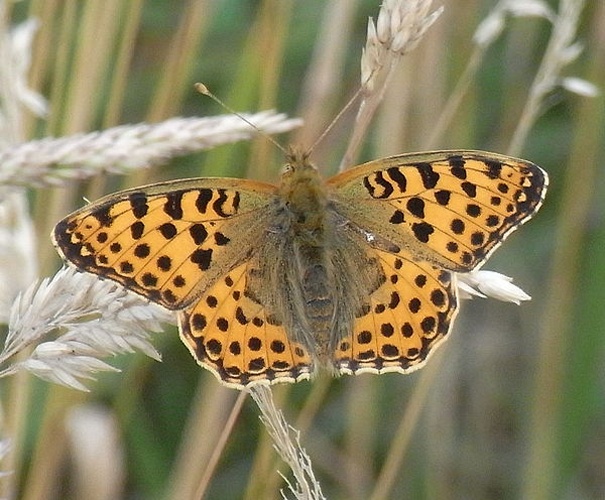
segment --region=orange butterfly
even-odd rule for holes
[[[320,366],[335,374],[409,372],[422,366],[433,349],[446,338],[458,309],[456,272],[468,272],[481,266],[506,237],[535,214],[544,200],[548,179],[544,171],[530,162],[492,153],[460,150],[400,155],[368,162],[323,181],[305,154],[291,150],[279,186],[242,179],[202,178],[160,183],[111,194],[69,215],[54,228],[53,240],[62,257],[80,269],[118,282],[131,291],[178,313],[180,336],[198,362],[229,386],[241,388],[254,383],[293,382],[310,377]]]

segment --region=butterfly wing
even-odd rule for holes
[[[366,372],[379,373],[394,371],[406,373],[419,368],[425,363],[431,351],[445,339],[450,330],[458,309],[454,274],[425,261],[414,261],[404,254],[399,255],[372,249],[368,254],[372,260],[380,265],[385,277],[380,287],[368,297],[364,306],[356,315],[351,333],[342,339],[334,354],[335,367],[340,373],[353,374]]]
[[[58,223],[53,232],[53,239],[61,255],[78,268],[121,283],[130,290],[169,309],[179,310],[179,327],[181,338],[197,361],[216,375],[227,385],[240,388],[255,382],[290,382],[308,378],[313,368],[309,354],[302,345],[290,342],[283,326],[256,296],[252,299],[247,287],[250,275],[258,264],[258,236],[266,233],[276,195],[276,186],[246,180],[224,179],[193,179],[164,183],[123,191],[106,197],[77,211]]]
[[[509,234],[535,214],[543,201],[548,181],[546,173],[536,165],[527,161],[496,154],[476,151],[442,151],[426,153],[399,155],[367,163],[344,172],[328,180],[328,185],[333,188],[337,212],[371,234],[379,235],[406,250],[417,259],[424,259],[450,270],[462,272],[469,271],[481,265]]]
[[[209,286],[248,256],[259,234],[263,232],[264,215],[277,188],[273,185],[244,180],[226,179],[192,179],[157,184],[128,190],[110,195],[75,212],[57,224],[52,235],[54,243],[61,255],[78,268],[118,282],[130,290],[169,309],[182,309],[204,292],[204,288]]]
[[[420,367],[435,346],[446,337],[457,310],[455,271],[468,271],[482,264],[507,235],[533,215],[542,202],[547,182],[546,174],[530,163],[490,153],[454,151],[399,156],[367,163],[329,180],[330,208],[338,214],[338,228],[351,236],[342,240],[355,243],[355,258],[372,270],[347,302],[355,313],[351,328],[334,345],[334,365],[340,373],[407,371]],[[289,335],[275,313],[282,307],[255,283],[248,282],[256,275],[266,276],[262,263],[266,256],[254,251],[259,248],[258,235],[271,233],[277,187],[250,181],[223,179],[194,179],[142,187],[111,195],[72,214],[57,225],[52,238],[63,257],[80,269],[117,281],[138,294],[179,313],[180,336],[201,365],[212,370],[225,384],[240,388],[249,384],[307,379],[315,369],[308,350]],[[352,250],[349,245],[339,260],[346,262]]]
[[[547,185],[547,175],[533,163],[496,154],[471,151],[445,151],[396,156],[367,163],[329,179],[334,209],[348,222],[343,228],[363,236],[369,261],[378,262],[385,278],[379,288],[369,294],[365,305],[356,315],[351,333],[343,337],[334,353],[335,364],[341,373],[382,372],[393,371],[408,372],[422,366],[432,351],[449,333],[458,309],[455,271],[464,272],[480,266],[511,232],[534,215],[541,205]]]
[[[248,281],[254,273],[254,261],[248,261],[235,268],[213,285],[196,303],[179,313],[180,334],[183,341],[200,364],[209,369],[226,385],[237,388],[256,383],[294,382],[309,378],[314,368],[309,354],[302,344],[290,340],[282,323],[258,299],[248,292]]]

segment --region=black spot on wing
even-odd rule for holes
[[[196,245],[202,244],[208,236],[208,232],[203,224],[194,224],[189,228],[189,232],[191,237]]]
[[[437,203],[443,206],[447,206],[449,204],[450,200],[451,192],[448,190],[439,190],[434,193],[435,201],[436,199]]]
[[[120,272],[123,274],[130,274],[134,272],[134,269],[133,264],[127,261],[123,261],[121,262],[120,263]]]
[[[213,210],[220,216],[224,218],[228,217],[233,214],[228,213],[225,209],[225,203],[228,199],[227,192],[223,189],[216,190],[220,196],[216,199],[213,204]]]
[[[195,203],[197,209],[201,214],[205,214],[207,210],[208,204],[212,198],[212,189],[200,189]]]
[[[174,219],[180,220],[183,217],[182,200],[185,191],[174,191],[166,194],[166,201],[164,207],[164,212],[169,216]]]
[[[474,218],[478,217],[481,214],[482,210],[480,206],[476,204],[467,204],[466,209],[466,213],[470,216]]]
[[[448,162],[450,166],[450,171],[453,176],[461,180],[466,180],[467,174],[465,168],[465,160],[459,155],[455,155],[448,158]]]
[[[197,264],[200,270],[205,271],[209,268],[212,260],[212,253],[213,253],[212,249],[200,249],[195,250],[192,254],[190,258],[191,262]]]
[[[405,217],[403,212],[399,210],[395,210],[390,219],[389,220],[390,223],[395,224],[400,224],[404,222],[405,222]]]
[[[172,268],[172,259],[167,255],[163,255],[159,257],[158,258],[156,262],[157,266],[160,270],[167,272]]]
[[[463,234],[465,230],[465,225],[464,221],[458,218],[451,220],[450,226],[451,230],[456,234]]]
[[[133,252],[135,256],[141,259],[143,259],[147,258],[150,254],[151,250],[148,244],[146,243],[141,243],[134,248],[134,252]]]
[[[477,194],[477,186],[473,183],[466,181],[461,183],[461,187],[467,196],[471,198],[475,198]]]
[[[172,239],[177,234],[177,230],[175,225],[171,223],[164,223],[158,228],[163,237],[168,240],[168,239]]]
[[[412,224],[411,228],[416,238],[423,243],[428,243],[430,235],[434,232],[434,228],[431,224],[424,222],[420,223],[416,223]]]
[[[400,167],[390,167],[387,171],[389,176],[397,185],[401,193],[405,193],[407,186],[407,180],[405,176],[401,171]]]
[[[222,246],[227,245],[230,241],[230,239],[222,233],[218,232],[217,231],[214,235],[215,242],[218,246]]]
[[[103,227],[110,227],[113,223],[114,217],[110,213],[111,207],[110,205],[106,205],[101,207],[97,210],[91,214],[99,223]]]
[[[496,179],[500,177],[502,168],[502,163],[498,161],[492,160],[485,160],[484,162],[488,169],[486,175],[491,179]]]
[[[434,171],[433,166],[429,163],[419,163],[415,165],[417,169],[423,183],[423,186],[427,189],[432,189],[436,186],[438,182],[440,177],[438,173]]]
[[[157,285],[158,280],[157,276],[149,272],[142,274],[141,281],[144,287],[156,287]]]
[[[385,179],[382,171],[378,171],[368,176],[363,178],[363,184],[366,189],[370,195],[374,198],[383,199],[387,198],[391,196],[394,190],[392,185],[389,181]],[[381,188],[383,189],[377,189],[377,186]]]
[[[140,192],[130,194],[128,198],[131,206],[132,211],[134,215],[137,219],[140,219],[146,215],[147,215],[148,209],[147,198],[145,194]]]
[[[144,232],[145,228],[145,226],[143,222],[139,220],[134,223],[130,226],[131,235],[134,240],[137,240],[141,238]]]
[[[407,202],[406,207],[410,213],[416,217],[422,219],[426,216],[424,212],[425,208],[425,203],[423,199],[416,197],[411,197]]]

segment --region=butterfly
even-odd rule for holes
[[[334,374],[409,372],[422,366],[450,331],[459,307],[455,274],[469,272],[481,266],[509,234],[535,214],[543,202],[549,178],[542,169],[528,161],[480,151],[459,150],[397,155],[365,163],[324,180],[306,154],[291,148],[278,185],[230,178],[199,178],[158,183],[111,194],[71,214],[57,224],[51,238],[62,257],[78,269],[118,282],[129,290],[178,314],[180,337],[201,366],[213,372],[225,385],[241,389],[252,384],[290,382],[311,378],[321,367]]]

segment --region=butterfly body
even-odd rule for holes
[[[446,151],[395,156],[363,164],[324,181],[304,154],[292,150],[278,186],[248,180],[203,178],[163,183],[128,190],[108,196],[73,213],[57,225],[52,236],[61,255],[78,268],[118,282],[134,292],[178,313],[181,338],[201,365],[213,371],[226,385],[241,388],[254,383],[292,382],[309,377],[321,367],[335,374],[407,372],[422,366],[434,348],[446,338],[458,309],[455,272],[468,272],[480,266],[510,233],[533,215],[541,205],[547,185],[546,173],[529,162],[491,153],[468,151]]]
[[[297,340],[315,361],[315,368],[321,366],[334,373],[339,372],[334,363],[333,353],[341,339],[351,331],[355,313],[376,287],[355,276],[372,274],[376,276],[381,272],[376,264],[368,263],[360,243],[346,234],[346,222],[336,210],[332,195],[316,168],[309,162],[304,154],[294,151],[290,155],[272,206],[272,213],[266,218],[275,223],[266,229],[264,238],[258,247],[259,270],[267,265],[272,269],[262,273],[255,293],[262,297],[261,301],[283,323],[289,338]],[[276,256],[275,260],[267,262],[265,256]],[[360,266],[366,268],[365,273],[359,273]],[[251,287],[255,287],[253,279],[248,279]]]
[[[334,223],[327,213],[328,198],[326,190],[317,170],[300,155],[293,154],[282,176],[279,192],[280,200],[283,204],[284,212],[288,214],[288,230],[277,237],[282,239],[284,259],[284,266],[293,266],[291,270],[286,270],[287,279],[291,280],[289,296],[282,298],[283,302],[292,303],[294,316],[292,323],[295,329],[301,331],[300,338],[310,339],[319,358],[326,359],[329,354],[329,341],[335,315],[335,299],[332,286],[334,271],[330,254],[329,238],[334,234]],[[276,275],[275,278],[278,282],[284,278]],[[278,283],[273,283],[274,288],[278,288]]]

